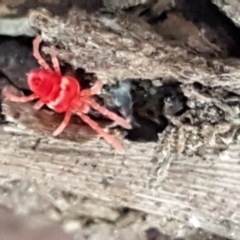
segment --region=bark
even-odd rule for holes
[[[184,49],[181,44],[178,47],[176,44],[172,45],[167,42],[150,26],[144,21],[139,18],[136,18],[133,14],[119,13],[112,19],[105,16],[98,16],[72,10],[66,18],[52,17],[47,13],[32,11],[29,16],[31,25],[40,30],[44,40],[54,43],[61,43],[63,47],[58,50],[58,55],[60,59],[76,68],[80,67],[84,69],[88,72],[92,72],[104,82],[110,84],[115,82],[115,79],[165,79],[173,79],[185,84],[198,82],[204,85],[214,87],[223,85],[227,89],[238,93],[239,89],[238,79],[239,73],[239,60],[213,58],[194,54],[187,48]],[[191,39],[187,38],[187,41],[192,41],[207,53],[216,53],[221,50],[209,42],[206,37],[197,29]],[[226,86],[225,82],[231,82],[230,86]],[[87,42],[83,39],[92,39]],[[61,30],[58,25],[62,26]],[[47,48],[44,52],[48,52]]]

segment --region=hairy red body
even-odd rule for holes
[[[131,128],[131,125],[124,119],[112,112],[101,106],[93,100],[92,101],[91,96],[96,94],[102,89],[102,82],[98,80],[91,89],[81,90],[79,83],[73,76],[62,76],[60,70],[59,64],[56,55],[55,49],[51,47],[51,56],[54,70],[49,67],[38,51],[39,45],[42,40],[40,36],[35,38],[33,45],[33,53],[36,58],[43,69],[34,69],[27,74],[27,82],[30,89],[33,93],[31,95],[19,97],[10,92],[7,88],[3,89],[3,95],[11,101],[20,102],[26,102],[38,99],[33,108],[40,109],[44,104],[56,112],[61,113],[65,113],[64,119],[57,129],[54,131],[53,135],[55,136],[61,133],[68,124],[72,113],[77,114],[84,122],[88,124],[100,135],[120,153],[123,153],[122,145],[112,136],[104,131],[98,124],[86,115],[89,111],[91,107],[97,110],[101,113],[125,128]]]
[[[74,112],[74,104],[77,102],[72,100],[79,99],[80,89],[79,84],[77,80],[71,76],[62,76],[57,73],[48,70],[42,69],[32,70],[28,75],[27,80],[30,90],[36,94],[41,102],[45,104],[56,112],[60,113],[68,111],[71,107]]]

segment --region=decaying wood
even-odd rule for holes
[[[1,126],[0,131],[1,182],[3,191],[8,191],[16,182],[31,183],[28,191],[34,191],[33,198],[39,190],[47,200],[40,207],[51,208],[50,218],[60,221],[68,217],[75,220],[65,227],[76,225],[76,219],[87,215],[92,218],[126,226],[131,222],[137,222],[144,218],[139,227],[133,226],[133,230],[155,226],[172,236],[186,235],[183,231],[183,226],[199,228],[231,239],[240,239],[239,191],[237,187],[240,183],[239,162],[239,114],[240,110],[238,104],[240,89],[240,80],[239,59],[222,59],[193,53],[184,43],[188,42],[190,48],[198,45],[204,52],[224,56],[228,55],[225,47],[221,48],[209,41],[205,34],[204,28],[197,28],[193,23],[174,13],[168,14],[168,21],[159,28],[151,26],[136,14],[120,11],[113,15],[97,12],[91,15],[82,10],[73,9],[65,16],[55,16],[45,11],[35,10],[29,13],[30,24],[34,29],[39,30],[46,44],[57,45],[58,56],[63,61],[70,64],[75,68],[82,68],[88,72],[93,72],[107,84],[115,83],[117,79],[155,79],[174,80],[179,82],[183,93],[187,100],[188,111],[184,112],[181,117],[167,116],[170,123],[160,135],[157,143],[134,143],[124,139],[124,132],[110,131],[122,140],[126,155],[116,155],[111,147],[75,118],[59,138],[54,138],[50,135],[60,122],[62,117],[45,110],[34,111],[31,104],[17,104],[3,100],[3,111],[10,124]],[[180,44],[165,41],[172,33],[160,34],[163,28],[180,20],[186,23],[193,36],[189,36],[185,30]],[[18,202],[23,194],[9,196],[1,195],[0,202],[21,211],[25,209],[27,215],[29,208],[20,208],[26,201]],[[121,221],[119,208],[129,207],[134,213],[127,220]],[[208,88],[205,93],[197,90],[192,83],[200,83]],[[231,99],[225,98],[224,92],[237,94]],[[69,193],[68,197],[58,196],[59,192]],[[181,120],[186,116],[190,119],[188,124]],[[49,49],[44,45],[43,52],[48,53]],[[33,181],[39,187],[33,188]],[[108,123],[101,123],[106,128]]]
[[[30,104],[19,104],[3,101],[4,112],[9,120],[16,121],[13,125],[1,126],[1,146],[0,150],[1,162],[0,174],[2,183],[4,182],[23,178],[47,186],[50,192],[52,187],[59,188],[74,194],[103,202],[108,206],[113,208],[117,206],[126,207],[161,218],[161,228],[166,232],[170,231],[173,236],[173,230],[168,223],[169,219],[174,219],[188,226],[198,227],[223,236],[238,239],[240,235],[239,223],[240,219],[239,204],[240,199],[239,191],[236,187],[240,183],[239,150],[239,138],[229,144],[228,148],[216,154],[212,145],[205,146],[205,155],[204,160],[199,156],[191,157],[181,154],[176,154],[174,148],[167,143],[164,147],[164,142],[174,140],[174,129],[168,129],[160,136],[165,141],[156,144],[152,143],[131,143],[126,140],[122,140],[126,152],[124,156],[114,154],[113,150],[102,140],[93,137],[88,141],[82,142],[59,139],[53,139],[50,134],[50,130],[45,127],[49,118],[49,113],[43,110],[36,115]],[[41,123],[45,137],[33,131]],[[194,136],[194,127],[186,127],[185,131]],[[69,136],[77,134],[69,127],[67,131]],[[102,216],[108,218],[109,212],[102,211]],[[180,229],[176,228],[174,234],[178,234]],[[228,222],[229,227],[225,227],[224,221]],[[39,137],[43,139],[38,142]],[[81,201],[77,201],[81,206]],[[176,223],[175,227],[180,227]],[[31,115],[31,121],[28,120]]]
[[[58,50],[58,54],[59,58],[77,68],[81,67],[88,72],[93,72],[102,80],[106,83],[114,82],[114,79],[124,79],[128,78],[137,79],[155,79],[159,78],[168,79],[175,79],[185,84],[196,82],[212,87],[217,86],[223,86],[227,89],[239,93],[239,80],[240,73],[238,60],[231,61],[230,59],[225,60],[206,58],[189,53],[186,49],[176,46],[172,46],[163,41],[161,36],[153,32],[152,28],[139,18],[135,19],[132,15],[120,14],[112,19],[105,16],[96,16],[72,10],[66,18],[52,17],[49,14],[35,11],[30,14],[30,21],[32,26],[40,30],[44,40],[48,41],[52,44],[60,44],[64,47]],[[225,84],[231,81],[231,84]]]

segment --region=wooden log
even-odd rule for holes
[[[32,181],[42,185],[49,191],[54,187],[73,194],[97,200],[109,207],[126,207],[165,219],[174,219],[179,222],[209,231],[229,238],[238,239],[240,235],[239,223],[240,219],[239,204],[240,198],[239,191],[237,187],[240,182],[239,151],[239,138],[229,144],[228,148],[222,151],[218,151],[212,146],[205,145],[205,152],[204,159],[195,155],[191,157],[186,154],[176,154],[175,134],[179,131],[171,127],[165,130],[158,143],[131,143],[126,140],[122,140],[126,151],[125,155],[117,155],[104,141],[90,135],[88,141],[82,141],[77,136],[82,133],[81,126],[78,131],[74,124],[67,128],[61,139],[51,138],[51,132],[55,127],[49,119],[55,117],[42,109],[36,114],[31,104],[21,104],[4,101],[3,105],[4,113],[13,124],[1,126],[0,142],[1,146],[0,151],[1,166],[0,171],[1,183],[15,179],[22,179]],[[185,127],[184,131],[194,135],[194,127]],[[98,215],[99,205],[92,205],[93,212]],[[170,222],[166,221],[166,225],[162,227],[163,231],[168,232]],[[102,217],[109,211],[103,211]],[[223,224],[227,221],[229,228]],[[78,203],[80,208],[81,203],[79,199]]]
[[[14,123],[0,128],[1,183],[5,184],[12,180],[24,180],[37,183],[45,188],[46,194],[54,188],[76,195],[77,203],[70,211],[79,211],[84,214],[90,214],[94,217],[105,218],[113,221],[119,217],[113,208],[125,207],[146,214],[149,226],[156,225],[165,232],[174,235],[182,225],[200,228],[230,238],[239,239],[239,193],[236,187],[239,183],[239,155],[238,108],[227,103],[219,96],[201,94],[193,88],[193,83],[200,83],[210,89],[219,88],[239,95],[239,60],[213,58],[208,56],[192,54],[189,49],[180,45],[169,44],[145,22],[131,14],[119,12],[112,18],[99,14],[88,14],[83,11],[72,10],[66,17],[56,17],[46,12],[32,11],[29,17],[32,26],[40,31],[44,39],[52,44],[58,44],[58,57],[76,68],[82,67],[89,72],[93,72],[107,84],[115,83],[116,79],[132,78],[137,79],[154,79],[161,78],[165,80],[173,79],[181,83],[183,92],[193,106],[197,116],[205,111],[197,112],[198,102],[202,110],[206,104],[212,104],[223,112],[224,117],[218,123],[210,124],[207,118],[199,124],[183,124],[180,118],[170,118],[170,124],[159,136],[158,143],[133,143],[124,139],[124,132],[113,132],[123,143],[126,152],[124,156],[116,155],[109,145],[100,139],[87,127],[76,121],[72,123],[60,137],[56,139],[51,137],[51,133],[60,121],[61,117],[42,110],[36,113],[30,104],[17,104],[4,101],[3,107],[7,120]],[[220,50],[207,39],[201,31],[196,30],[198,37],[191,38],[205,44],[212,54]],[[94,204],[85,208],[79,196],[83,196],[94,200]],[[172,232],[171,221],[175,221],[176,232]],[[58,206],[58,199],[51,198],[54,206]],[[99,215],[99,202],[105,207]],[[47,53],[49,48],[42,49]]]

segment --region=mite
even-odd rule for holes
[[[23,103],[38,99],[38,101],[33,106],[37,111],[45,105],[51,109],[58,113],[65,113],[62,121],[58,128],[53,132],[53,136],[57,136],[66,128],[69,123],[72,113],[77,115],[111,145],[114,147],[117,152],[123,154],[124,152],[123,148],[120,142],[111,135],[107,133],[94,121],[87,115],[91,108],[92,108],[98,111],[103,115],[107,117],[128,130],[132,127],[129,122],[123,118],[101,106],[92,99],[91,96],[99,93],[103,85],[103,83],[98,79],[90,89],[81,90],[79,83],[73,76],[62,76],[56,52],[54,47],[49,48],[53,67],[52,69],[41,56],[39,50],[39,46],[42,41],[42,36],[37,36],[33,42],[33,54],[42,68],[30,71],[27,75],[27,83],[32,93],[30,96],[16,96],[10,91],[8,87],[5,87],[2,92],[3,96],[7,99],[14,102],[21,102]]]

